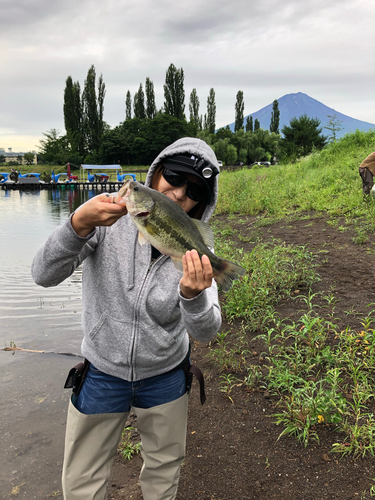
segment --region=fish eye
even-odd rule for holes
[[[138,185],[137,187],[136,185],[134,188],[134,191],[138,191],[139,189]]]

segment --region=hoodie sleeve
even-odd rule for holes
[[[32,262],[31,270],[31,274],[36,284],[46,287],[51,287],[59,284],[69,277],[88,255],[94,251],[98,241],[98,228],[94,229],[87,237],[83,238],[76,234],[71,224],[71,217],[62,225],[55,229],[42,247],[38,251]]]
[[[213,339],[221,327],[222,319],[218,296],[216,281],[213,281],[212,286],[202,292],[197,296],[192,299],[187,299],[182,296],[179,287],[179,292],[181,313],[185,323],[186,329],[193,338],[201,342],[206,343]]]

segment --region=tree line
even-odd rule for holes
[[[129,89],[125,95],[124,121],[112,128],[103,119],[106,90],[102,74],[98,78],[93,64],[89,69],[82,90],[79,81],[74,82],[70,75],[66,80],[63,110],[66,134],[62,135],[54,128],[43,134],[40,149],[39,160],[45,163],[58,164],[72,163],[145,165],[150,163],[162,149],[179,138],[186,136],[198,137],[206,141],[214,150],[218,158],[228,165],[238,162],[249,164],[258,161],[272,161],[284,159],[294,159],[303,154],[308,154],[313,148],[320,149],[325,145],[327,138],[322,135],[319,120],[305,116],[291,120],[289,127],[283,127],[281,136],[279,129],[280,113],[277,100],[273,100],[273,105],[269,130],[262,129],[258,120],[250,116],[244,119],[245,104],[243,91],[238,91],[234,108],[235,114],[234,131],[227,127],[216,130],[216,98],[214,88],[210,89],[204,115],[200,111],[200,102],[196,87],[190,92],[188,108],[189,117],[185,113],[184,71],[171,63],[166,72],[164,91],[164,104],[159,110],[156,106],[154,84],[148,76],[132,97]]]

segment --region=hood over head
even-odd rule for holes
[[[201,179],[206,188],[209,200],[209,202],[204,211],[201,219],[206,222],[209,220],[213,213],[217,202],[218,192],[218,174],[220,169],[214,152],[210,146],[203,140],[195,138],[186,137],[178,140],[163,150],[152,163],[148,172],[145,185],[151,188],[152,178],[157,168],[161,163],[167,168],[176,172],[185,172],[196,176]]]

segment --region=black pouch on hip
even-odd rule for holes
[[[70,370],[64,386],[65,389],[70,388],[72,389],[72,394],[77,397],[82,387],[88,370],[91,363],[85,358],[84,361],[75,366]]]

